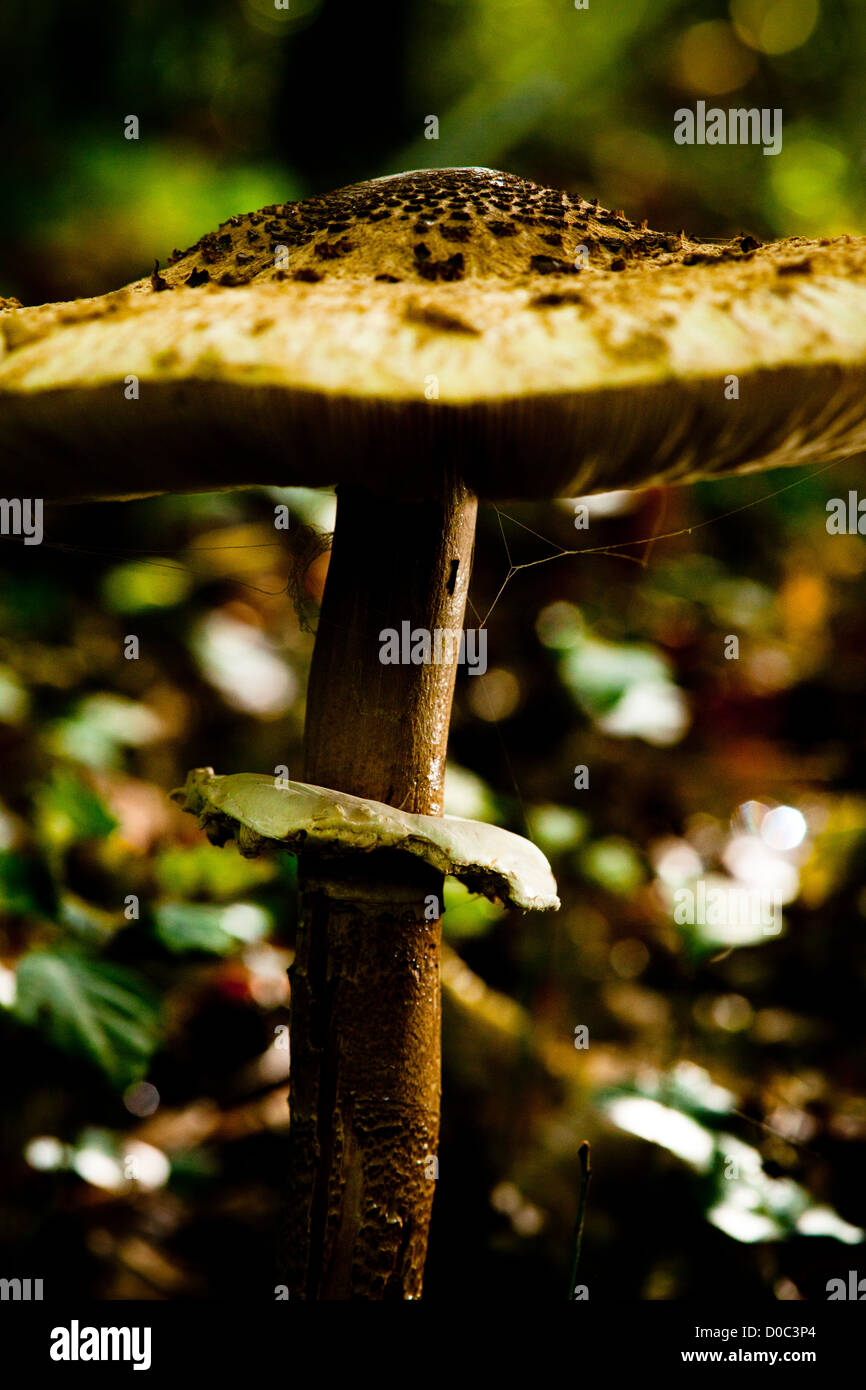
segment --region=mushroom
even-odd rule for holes
[[[650,231],[585,199],[486,169],[445,169],[401,174],[230,219],[150,276],[105,296],[26,309],[0,300],[0,435],[6,492],[29,492],[37,477],[45,500],[127,496],[268,484],[353,484],[389,497],[426,496],[439,488],[445,458],[478,496],[516,499],[574,495],[851,454],[866,443],[861,405],[866,356],[866,238],[790,239],[762,246],[751,236],[708,242]],[[724,390],[731,376],[739,378],[739,405]]]
[[[244,853],[282,843],[299,850],[304,907],[293,974],[290,1289],[298,1298],[416,1297],[420,1294],[439,1125],[439,919],[444,872],[524,906],[555,906],[555,889],[536,851],[442,816],[443,777],[456,660],[383,666],[379,633],[406,620],[427,632],[462,629],[478,498],[554,498],[846,456],[866,445],[866,237],[761,244],[748,236],[712,243],[650,231],[582,198],[482,168],[408,172],[232,219],[144,279],[115,293],[66,305],[0,308],[0,442],[5,490],[64,500],[273,484],[337,485],[338,513],[307,698],[305,784],[267,785],[272,779],[193,772],[179,797],[218,842],[234,837]]]

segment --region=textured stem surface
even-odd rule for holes
[[[362,873],[337,861],[304,860],[302,917],[292,981],[289,1283],[292,1296],[314,1299],[419,1297],[436,1172],[440,1079],[439,918],[443,886],[437,874],[386,852],[370,858]],[[339,491],[337,524],[308,691],[305,780],[426,814],[441,814],[446,749],[456,667],[456,643],[443,645],[450,657],[440,664],[384,664],[379,660],[384,629],[461,630],[470,570],[476,503],[457,483],[438,500],[394,504],[355,489]]]

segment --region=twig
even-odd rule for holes
[[[585,1140],[579,1145],[578,1158],[580,1163],[581,1173],[578,1208],[573,1240],[573,1254],[568,1295],[569,1301],[573,1301],[581,1249],[588,1193],[591,1176],[590,1155],[590,1142]]]

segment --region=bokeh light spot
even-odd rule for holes
[[[128,1087],[124,1094],[123,1099],[124,1106],[130,1113],[142,1117],[152,1115],[157,1109],[160,1103],[160,1097],[157,1088],[148,1082],[140,1082]]]
[[[752,49],[744,47],[729,24],[720,20],[712,20],[692,25],[681,38],[674,59],[674,76],[679,86],[686,90],[706,94],[718,94],[732,91],[744,85],[755,72],[757,60]]]
[[[819,15],[819,0],[731,0],[731,15],[737,35],[751,47],[771,55],[787,53],[799,47],[809,39],[817,23]]]
[[[761,823],[761,837],[771,849],[783,852],[793,849],[800,845],[807,831],[807,823],[801,812],[792,806],[779,806],[768,812]]]
[[[40,1171],[50,1171],[58,1169],[64,1165],[66,1158],[66,1148],[56,1137],[42,1136],[28,1142],[24,1151],[24,1155],[27,1162],[31,1167]]]
[[[610,963],[613,970],[621,979],[636,979],[645,970],[650,958],[647,948],[643,942],[635,937],[615,942],[610,951]]]
[[[467,698],[469,706],[477,717],[488,722],[496,722],[507,718],[514,713],[520,702],[521,689],[519,681],[512,671],[498,667],[492,668],[482,675],[474,677],[469,681]]]

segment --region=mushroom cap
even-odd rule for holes
[[[211,767],[190,771],[185,786],[171,793],[173,799],[198,820],[216,844],[234,838],[241,853],[250,858],[268,849],[283,848],[297,854],[312,851],[350,859],[379,850],[397,850],[421,859],[438,872],[455,877],[473,891],[523,909],[545,910],[560,907],[550,866],[540,850],[522,837],[482,822],[409,813],[386,804],[319,787],[288,781],[278,787],[273,776],[258,774],[215,775]]]
[[[137,495],[268,483],[321,486],[352,482],[402,496],[436,492],[445,468],[455,468],[473,490],[488,498],[565,496],[843,456],[866,446],[866,239],[707,242],[650,231],[580,197],[485,168],[408,172],[230,219],[150,277],[104,297],[26,309],[0,301],[0,454],[6,491],[60,498]],[[137,378],[138,398],[126,398],[131,377]]]

